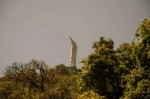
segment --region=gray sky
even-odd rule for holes
[[[94,41],[99,40],[99,36],[104,36],[107,38],[111,38],[115,43],[115,48],[117,48],[121,43],[126,42],[131,42],[134,38],[134,34],[138,26],[144,19],[150,17],[150,0],[0,0],[0,75],[7,66],[16,61],[26,63],[32,59],[43,60],[52,68],[58,64],[64,63],[68,67],[70,63],[70,57],[71,43],[69,37],[70,35],[76,42],[78,47],[77,60],[77,67],[81,67],[83,65],[78,63],[93,51],[91,47]]]

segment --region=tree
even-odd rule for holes
[[[55,69],[58,74],[63,75],[69,75],[69,68],[67,68],[64,64],[60,64],[56,66],[55,65]]]
[[[150,97],[150,91],[149,93],[150,85],[149,87],[150,81],[150,59],[149,55],[150,51],[150,19],[145,19],[142,24],[140,24],[137,30],[136,34],[136,38],[137,40],[132,49],[132,56],[135,60],[133,64],[134,64],[134,68],[132,70],[131,68],[129,72],[126,76],[125,74],[125,79],[126,83],[125,86],[124,95],[121,97],[124,99],[149,99]]]
[[[46,74],[47,70],[48,70],[47,66],[44,61],[39,61],[33,60],[27,64],[23,64],[19,63],[16,62],[11,65],[13,66],[8,66],[6,69],[5,75],[7,75],[11,77],[16,83],[16,85],[20,84],[24,84],[28,86],[29,90],[34,89],[40,89],[43,93],[44,91],[44,84],[46,80],[47,75]]]
[[[104,37],[100,37],[100,41],[98,41],[94,42],[93,46],[94,50],[95,51],[88,56],[88,57],[83,60],[84,65],[83,67],[81,87],[83,89],[87,88],[87,90],[93,90],[101,96],[106,96],[106,98],[110,98],[112,99],[116,97],[115,95],[117,95],[114,93],[117,93],[118,89],[119,79],[117,75],[118,73],[118,69],[119,63],[118,58],[114,49],[113,48],[114,43],[111,39],[105,40],[105,38]]]

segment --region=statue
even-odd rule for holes
[[[71,50],[70,61],[70,67],[76,67],[76,62],[77,50],[77,46],[74,40],[70,37],[72,46]]]

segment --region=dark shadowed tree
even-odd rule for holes
[[[24,84],[23,83],[28,86],[30,90],[33,89],[40,89],[43,93],[44,91],[44,84],[47,78],[46,78],[47,73],[46,73],[48,70],[47,66],[44,61],[40,61],[32,60],[32,61],[26,64],[16,63],[18,62],[13,63],[12,66],[8,66],[6,69],[5,75],[7,75],[11,77],[11,79],[13,79],[16,83],[16,85],[20,84]]]

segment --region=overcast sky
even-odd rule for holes
[[[146,18],[150,17],[150,0],[0,0],[0,76],[5,68],[13,62],[20,62],[27,63],[33,59],[40,60],[44,60],[50,67],[54,67],[58,64],[64,63],[68,67],[70,63],[70,57],[71,43],[69,37],[70,35],[76,43],[78,47],[77,60],[77,67],[79,68],[83,65],[78,63],[93,51],[91,47],[94,41],[99,40],[99,36],[104,36],[113,40],[115,44],[116,49],[121,43],[126,42],[131,42],[134,38],[134,34],[139,24]]]

